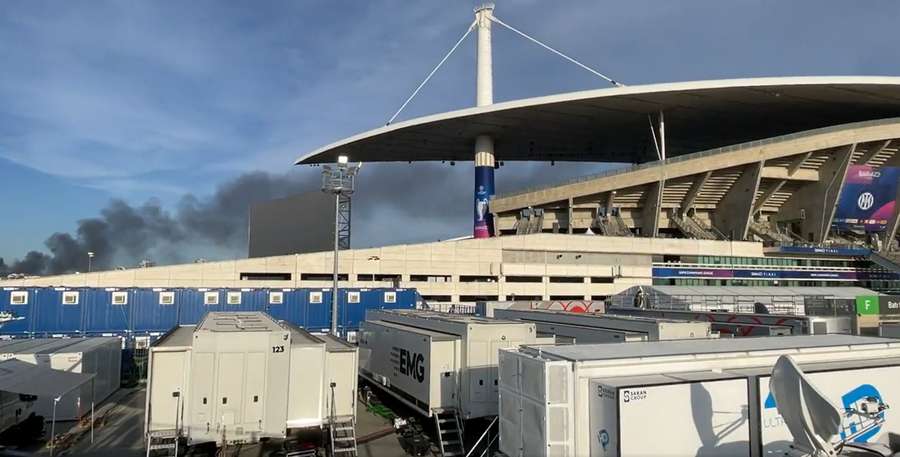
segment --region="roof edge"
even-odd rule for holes
[[[315,158],[334,149],[365,139],[410,127],[444,120],[538,105],[626,95],[727,88],[795,85],[850,84],[900,85],[900,76],[861,76],[787,76],[704,80],[658,83],[604,88],[554,94],[502,102],[480,107],[473,107],[433,114],[411,119],[365,131],[323,146],[295,159],[294,165],[326,163]]]

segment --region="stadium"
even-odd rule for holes
[[[339,266],[342,284],[348,287],[400,287],[417,289],[425,301],[462,303],[510,299],[604,299],[635,285],[862,287],[884,292],[900,289],[894,253],[899,213],[895,209],[900,121],[900,77],[797,77],[714,81],[618,87],[495,104],[405,121],[355,136],[300,157],[297,164],[330,163],[342,154],[361,161],[471,160],[478,136],[491,135],[496,165],[515,160],[633,162],[634,166],[555,185],[495,196],[490,201],[491,237],[341,251]],[[238,260],[9,280],[3,286],[130,287],[330,287],[333,253],[324,252]]]
[[[51,276],[12,275],[0,281],[0,389],[12,406],[0,410],[0,429],[37,433],[49,418],[49,455],[80,447],[111,455],[288,455],[296,457],[378,455],[502,456],[667,455],[839,455],[844,447],[871,451],[870,455],[900,455],[897,418],[888,411],[899,395],[900,357],[900,316],[900,77],[862,76],[780,77],[695,81],[625,86],[494,18],[492,5],[481,5],[465,34],[384,126],[302,153],[293,166],[322,166],[322,190],[263,202],[248,208],[248,258],[96,271],[77,272]],[[430,242],[355,249],[350,245],[351,201],[360,162],[474,162],[473,188],[440,190],[472,201],[471,235]],[[614,87],[493,103],[491,24],[503,26],[606,80]],[[392,122],[468,35],[477,29],[476,107]],[[606,164],[607,171],[495,196],[495,172],[509,161],[544,162],[550,175],[556,162]],[[390,228],[422,239],[415,223]],[[81,421],[57,430],[57,421]]]
[[[6,279],[4,287],[243,288],[331,288],[337,278],[345,288],[415,288],[424,302],[465,303],[495,300],[602,300],[636,286],[777,286],[825,288],[838,296],[840,288],[861,287],[885,293],[900,289],[895,239],[900,214],[896,205],[900,141],[900,78],[855,76],[757,78],[625,86],[561,53],[552,51],[611,83],[614,87],[494,103],[491,28],[496,23],[552,50],[496,18],[490,5],[479,8],[464,38],[477,29],[476,107],[392,123],[327,145],[296,158],[295,165],[383,162],[474,161],[473,236],[444,241],[352,250],[344,237],[337,263],[332,252],[293,253],[223,261],[52,276]],[[494,171],[508,161],[623,163],[631,166],[544,187],[494,196]],[[349,225],[349,196],[343,196],[334,210]],[[349,234],[349,227],[337,219],[334,233]],[[718,290],[718,294],[741,295],[740,290]]]

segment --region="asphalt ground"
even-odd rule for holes
[[[96,418],[93,441],[91,443],[90,428],[73,422],[57,423],[56,432],[58,436],[68,433],[70,437],[68,446],[59,446],[54,451],[53,456],[106,457],[144,457],[146,453],[143,438],[143,426],[146,391],[142,388],[121,389],[114,394],[95,411]],[[376,436],[375,438],[358,445],[358,456],[363,457],[401,457],[405,455],[392,429],[390,421],[367,411],[364,405],[358,404],[357,415],[357,437]],[[262,457],[270,454],[270,449],[259,445],[247,445],[240,447],[230,447],[221,455],[245,457]],[[27,455],[45,457],[51,456],[50,449],[43,443],[36,442],[31,444],[11,447],[9,455]],[[47,422],[44,437],[49,438],[51,425]],[[322,449],[320,456],[326,455]]]

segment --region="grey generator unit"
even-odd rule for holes
[[[72,391],[64,394],[56,404],[56,420],[61,421],[78,420],[90,413],[92,404],[96,407],[119,388],[121,379],[121,355],[122,341],[117,337],[87,337],[85,338],[49,338],[5,341],[0,344],[0,360],[18,360],[47,368],[69,372],[94,375],[93,382],[84,384]],[[53,416],[53,398],[38,398],[34,405],[34,413],[49,419]]]
[[[768,381],[773,366],[780,355],[790,355],[808,374],[819,390],[834,402],[848,408],[875,395],[889,405],[900,397],[900,340],[835,334],[563,346],[502,350],[499,356],[500,392],[499,435],[500,451],[510,457],[689,456],[762,457],[772,455],[787,455],[792,439],[768,391]],[[880,430],[865,439],[885,443],[900,430],[900,418],[887,414]],[[844,431],[858,426],[850,416],[843,418]]]
[[[497,415],[497,359],[500,348],[513,348],[523,344],[539,343],[534,324],[426,311],[400,310],[370,310],[361,326],[359,342],[360,350],[360,375],[426,416],[451,410],[464,420]]]
[[[718,334],[712,331],[709,322],[687,321],[670,319],[588,313],[574,313],[562,311],[495,309],[493,314],[498,318],[534,323],[538,333],[554,335],[559,342],[566,341],[581,344],[688,339],[701,339],[718,338]]]
[[[355,347],[329,335],[312,334],[296,326],[277,321],[262,312],[210,312],[197,325],[177,327],[163,336],[150,347],[145,418],[145,430],[149,444],[175,434],[191,445],[214,442],[218,445],[256,442],[263,438],[285,439],[289,429],[321,428],[333,422],[343,427],[354,427],[358,354]]]
[[[883,337],[894,338],[900,338],[900,322],[894,321],[882,321],[879,325],[879,336]]]

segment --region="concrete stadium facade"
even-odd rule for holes
[[[426,301],[466,303],[489,299],[602,299],[636,285],[652,285],[652,269],[655,255],[688,256],[708,255],[763,258],[761,243],[698,240],[549,234],[533,234],[482,239],[470,239],[341,251],[339,256],[342,287],[396,287],[416,288]],[[267,287],[331,287],[332,252],[295,255],[64,275],[1,281],[3,287],[46,286],[87,287],[219,287],[242,288]]]
[[[851,165],[865,165],[875,169],[900,166],[900,117],[834,126],[705,151],[650,163],[595,177],[585,177],[573,182],[499,196],[491,202],[500,233],[531,233],[541,231],[583,232],[589,229],[603,231],[603,219],[615,212],[631,233],[654,238],[666,231],[671,236],[692,236],[741,240],[782,241],[771,227],[776,223],[792,224],[801,242],[828,243],[837,203]],[[885,234],[887,240],[893,239],[897,231],[898,213],[895,209]],[[541,221],[533,220],[536,208]]]

